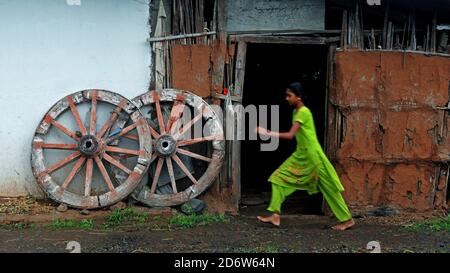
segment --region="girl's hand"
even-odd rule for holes
[[[256,129],[256,132],[262,135],[269,135],[269,134],[268,130],[262,127],[258,126]]]

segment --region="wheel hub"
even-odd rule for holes
[[[91,135],[86,135],[82,137],[81,137],[78,144],[79,151],[85,156],[89,156],[90,157],[95,155],[99,153],[100,149],[99,150],[100,147],[99,142],[95,136]]]
[[[168,157],[174,154],[176,150],[176,140],[170,135],[162,135],[156,142],[155,147],[157,152],[163,157]]]

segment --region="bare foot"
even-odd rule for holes
[[[267,217],[257,216],[257,219],[262,222],[266,223],[270,223],[277,227],[281,226],[280,225],[280,215],[275,213]]]
[[[342,231],[350,228],[354,226],[355,224],[354,220],[353,219],[349,219],[351,220],[346,221],[332,227],[333,230],[340,230]]]

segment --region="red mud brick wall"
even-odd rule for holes
[[[379,206],[392,205],[400,209],[423,211],[447,206],[447,184],[449,153],[450,142],[448,134],[448,111],[436,109],[440,107],[446,107],[449,100],[450,58],[439,56],[426,56],[422,54],[394,52],[376,52],[342,51],[336,53],[333,84],[330,93],[330,100],[333,110],[329,121],[334,131],[329,134],[334,138],[328,142],[336,144],[328,147],[331,155],[345,188],[345,197],[351,206]],[[337,144],[335,136],[343,136]],[[338,116],[342,116],[342,123],[338,122]]]

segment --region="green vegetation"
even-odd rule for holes
[[[46,227],[54,229],[77,229],[90,230],[94,228],[94,224],[93,220],[89,219],[85,219],[78,222],[72,219],[66,219],[62,220],[56,219],[58,220],[55,220],[49,224],[48,224],[43,227]]]
[[[192,228],[196,226],[202,226],[209,225],[209,224],[217,222],[222,223],[229,223],[230,221],[229,217],[222,215],[205,214],[201,215],[183,215],[179,214],[179,215],[172,216],[169,220],[169,227],[173,227]]]
[[[148,218],[148,213],[140,212],[134,208],[124,208],[122,209],[117,209],[115,210],[109,215],[105,218],[105,222],[102,226],[106,229],[115,228],[121,225],[126,222],[136,224],[134,223],[142,224],[146,222]]]
[[[434,232],[445,231],[450,232],[450,214],[446,217],[424,222],[419,222],[406,226],[407,229],[414,231],[430,232]]]
[[[94,228],[94,223],[92,219],[85,219],[81,220],[79,224],[79,228],[80,228],[84,230],[90,230]]]

